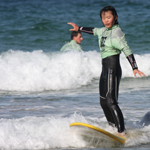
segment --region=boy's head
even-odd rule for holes
[[[118,24],[118,19],[117,21],[118,17],[117,13],[114,7],[112,6],[108,6],[104,7],[102,10],[101,8],[100,15],[101,20],[104,13],[112,12],[110,13],[113,15],[114,19],[114,24]]]

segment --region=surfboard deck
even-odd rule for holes
[[[119,136],[113,134],[107,131],[92,125],[84,123],[79,122],[75,122],[73,123],[72,123],[68,126],[71,127],[84,127],[90,129],[91,129],[104,135],[106,136],[104,137],[107,137],[112,140],[116,141],[122,144],[124,144],[126,141],[126,137],[122,136],[119,135]]]

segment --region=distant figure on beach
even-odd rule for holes
[[[70,42],[65,44],[61,49],[60,51],[77,50],[75,51],[77,51],[81,52],[82,50],[81,45],[80,47],[81,42],[83,39],[82,35],[80,31],[73,31],[71,34],[71,41]]]

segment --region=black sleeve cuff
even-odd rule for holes
[[[93,31],[94,27],[79,27],[78,31],[85,32],[86,33],[93,34]]]
[[[135,59],[133,54],[132,54],[128,56],[127,57],[127,58],[130,63],[130,65],[131,65],[133,70],[138,69]]]

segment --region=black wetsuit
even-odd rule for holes
[[[122,73],[119,60],[119,55],[113,55],[115,56],[111,56],[104,59],[102,59],[102,71],[99,84],[100,102],[102,108],[107,119],[109,123],[109,124],[113,125],[113,124],[118,128],[118,132],[122,132],[125,130],[124,123],[124,119],[121,111],[118,105],[118,97],[119,85]]]
[[[121,78],[122,73],[119,60],[120,54],[116,55],[113,55],[102,59],[102,71],[99,83],[100,102],[100,104],[103,110],[107,120],[108,121],[110,125],[115,125],[120,133],[124,131],[125,131],[124,118],[122,113],[118,105],[118,99],[119,85]],[[127,58],[131,65],[133,69],[137,69],[137,65],[133,54],[127,56]],[[94,28],[92,27],[79,27],[79,29],[81,32],[85,32],[91,34],[93,34]]]

